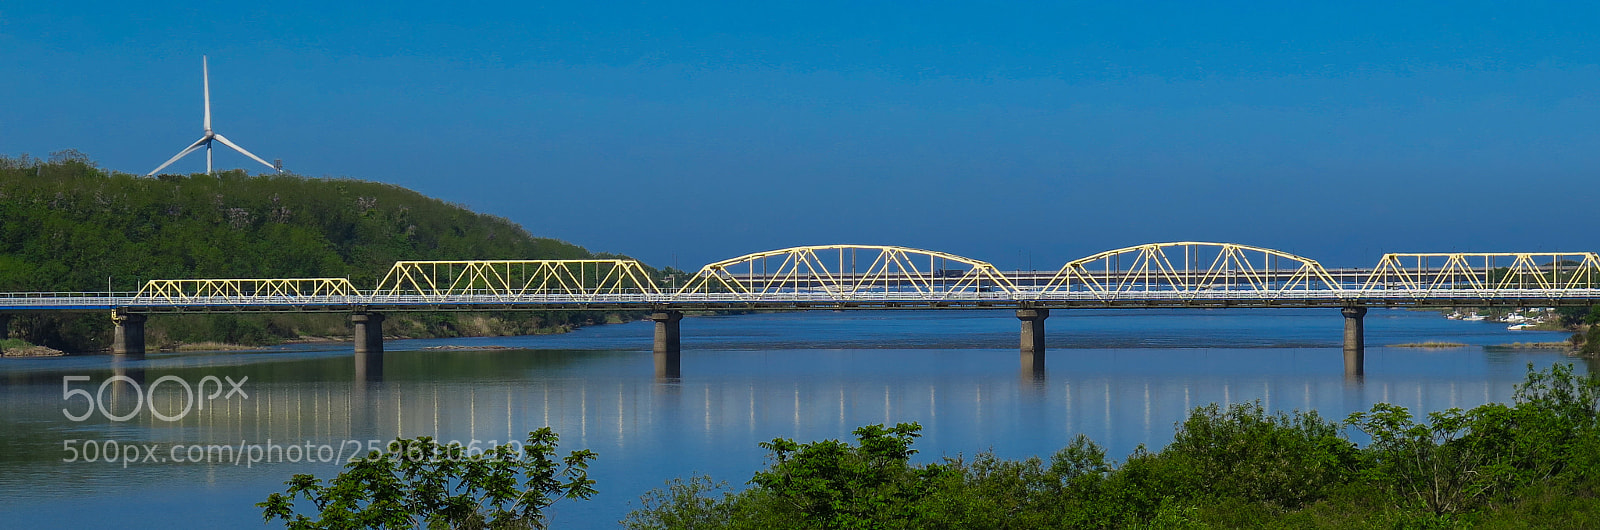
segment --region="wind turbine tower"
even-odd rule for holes
[[[229,140],[225,137],[213,131],[211,124],[211,115],[209,91],[209,77],[207,60],[204,55],[202,59],[203,73],[204,101],[203,136],[198,140],[150,172],[147,176],[153,176],[158,172],[204,146],[206,152],[207,174],[213,174],[212,141],[219,142],[278,172],[282,172],[281,168],[265,161]]]

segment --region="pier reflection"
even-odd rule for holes
[[[1129,449],[1135,443],[1164,441],[1194,407],[1259,401],[1270,410],[1318,410],[1335,419],[1383,400],[1422,412],[1507,400],[1516,377],[1505,381],[1369,376],[1358,382],[1337,375],[1279,376],[1115,373],[1100,369],[1051,374],[1041,367],[1020,372],[982,371],[979,353],[968,368],[901,371],[865,369],[822,375],[750,365],[737,374],[689,381],[655,379],[645,358],[633,375],[619,376],[607,358],[636,362],[627,351],[612,354],[506,351],[498,352],[388,352],[382,368],[337,357],[230,366],[151,368],[146,360],[114,363],[92,383],[121,378],[105,387],[105,404],[112,415],[124,415],[143,405],[171,415],[184,409],[187,396],[176,386],[138,396],[133,384],[149,389],[150,372],[193,380],[218,373],[250,381],[243,387],[249,396],[206,401],[176,421],[162,421],[142,413],[130,421],[147,440],[185,443],[249,440],[381,440],[424,435],[463,442],[520,440],[531,430],[548,425],[579,446],[631,451],[644,447],[723,447],[779,436],[809,439],[848,437],[854,428],[871,423],[920,422],[926,439],[948,447],[983,447],[1003,440],[1035,439],[1053,447],[1083,433],[1111,448]],[[54,392],[20,400],[12,394],[4,410],[15,421],[54,420],[61,408],[58,381]],[[916,352],[877,353],[873,362],[901,369]],[[98,416],[85,424],[92,428],[121,427]]]

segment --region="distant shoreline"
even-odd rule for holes
[[[283,340],[275,344],[251,345],[212,341],[181,343],[171,346],[148,349],[153,352],[169,353],[182,352],[268,352],[278,346],[300,344],[348,343],[353,341],[352,337],[332,336],[302,336]],[[112,355],[109,349],[87,352],[67,352],[43,346],[24,343],[20,346],[3,348],[0,358],[26,359]],[[587,324],[569,324],[540,328],[529,334],[517,335],[493,335],[465,334],[454,337],[420,336],[385,336],[385,340],[400,340],[511,337],[565,334],[590,325],[603,325],[613,322],[602,320]],[[506,346],[456,346],[447,345],[422,348],[430,351],[487,350],[514,349]],[[626,323],[630,320],[623,320],[615,323]]]

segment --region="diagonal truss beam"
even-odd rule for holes
[[[318,298],[358,296],[359,292],[346,278],[286,278],[282,279],[200,279],[154,280],[147,281],[134,297],[142,302],[191,303],[200,301],[229,300],[249,300],[273,298]]]
[[[1600,256],[1593,252],[1552,253],[1391,253],[1383,255],[1361,287],[1366,290],[1406,289],[1422,296],[1441,291],[1459,292],[1464,291],[1594,289],[1600,281]]]
[[[452,261],[398,261],[379,282],[373,294],[393,296],[413,295],[441,299],[459,295],[486,296],[508,300],[517,298],[560,296],[582,301],[594,300],[603,295],[660,295],[660,291],[642,264],[634,260],[605,259],[601,260],[474,260]]]
[[[673,297],[701,298],[725,296],[744,301],[796,298],[847,300],[896,299],[940,300],[982,293],[1017,293],[1013,282],[990,263],[947,253],[894,246],[858,245],[824,245],[793,247],[749,254],[705,265]]]
[[[1184,298],[1198,297],[1203,293],[1229,292],[1250,298],[1276,299],[1290,292],[1309,291],[1341,292],[1344,288],[1315,260],[1273,249],[1226,243],[1184,241],[1141,245],[1106,251],[1068,262],[1038,292],[1041,297],[1087,292],[1102,300],[1125,298],[1141,293],[1159,292]]]

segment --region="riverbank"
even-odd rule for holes
[[[187,315],[152,315],[146,324],[146,343],[149,351],[166,352],[199,351],[260,351],[287,344],[351,342],[353,336],[346,314],[281,314],[259,315],[217,314],[191,314]],[[562,334],[584,327],[634,321],[643,318],[643,312],[568,312],[445,313],[394,313],[385,320],[385,340],[528,336]],[[14,337],[1,342],[5,357],[48,357],[109,354],[108,348],[74,351],[52,348]]]
[[[1600,319],[1600,306],[1586,307],[1532,308],[1516,310],[1500,308],[1462,308],[1436,309],[1438,313],[1447,319],[1498,324],[1509,324],[1506,329],[1516,331],[1555,331],[1572,333],[1565,342],[1541,342],[1527,343],[1517,342],[1501,345],[1484,346],[1486,351],[1506,351],[1526,349],[1549,350],[1564,350],[1573,357],[1589,359],[1600,358]],[[1421,344],[1403,344],[1398,347],[1431,347]]]
[[[20,339],[8,339],[0,339],[0,357],[13,358],[57,357],[66,355],[66,353],[60,350],[32,344]]]

